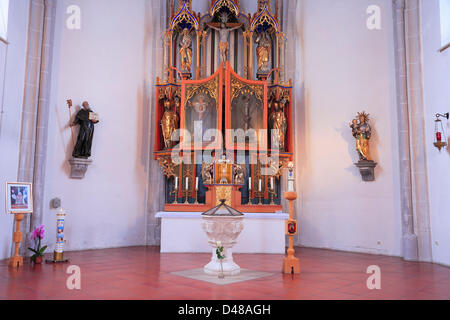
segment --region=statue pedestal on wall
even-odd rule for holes
[[[88,166],[92,164],[93,161],[89,159],[77,158],[71,158],[73,159],[69,159],[70,167],[71,165],[71,170],[70,177],[73,179],[83,179],[85,176],[86,171],[87,173]]]
[[[377,164],[376,162],[368,160],[362,160],[357,163],[354,164],[359,168],[363,181],[369,182],[374,181],[375,181],[375,175],[374,171]]]

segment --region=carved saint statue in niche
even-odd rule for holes
[[[225,64],[228,60],[229,44],[229,35],[231,31],[241,28],[242,24],[238,24],[237,26],[229,28],[227,28],[227,24],[228,18],[227,14],[223,14],[221,18],[222,21],[220,25],[220,29],[213,24],[208,24],[208,26],[215,30],[219,32],[219,49],[221,57],[221,62]]]
[[[271,43],[268,36],[267,32],[263,32],[259,34],[258,35],[255,41],[258,45],[256,49],[257,58],[258,66],[258,72],[269,72],[269,66],[271,47]]]
[[[234,184],[242,185],[245,183],[246,177],[246,170],[245,165],[243,165],[233,164],[233,170]]]
[[[358,113],[356,118],[352,120],[350,126],[352,129],[352,133],[356,140],[356,148],[358,152],[359,157],[361,161],[372,161],[370,154],[369,141],[371,137],[371,128],[369,124],[369,114],[362,112],[363,113]]]
[[[165,149],[170,149],[172,146],[172,142],[171,140],[173,132],[177,129],[178,125],[179,118],[177,112],[172,111],[170,98],[166,96],[164,100],[164,107],[165,111],[162,117],[161,122],[162,131],[165,147]]]
[[[190,32],[188,28],[184,28],[182,32],[182,38],[180,42],[180,49],[179,51],[181,59],[181,70],[190,72],[191,71],[192,59],[192,40],[189,34]]]
[[[214,164],[213,162],[209,163],[206,163],[206,162],[202,164],[202,169],[201,171],[203,183],[204,185],[208,185],[213,184],[213,178]]]
[[[86,101],[82,103],[82,108],[76,115],[75,119],[71,125],[72,127],[78,125],[80,126],[79,132],[76,144],[73,151],[72,156],[76,158],[88,159],[91,155],[91,150],[94,133],[94,125],[99,122],[98,115],[92,111],[88,102]]]
[[[284,111],[284,108],[278,100],[274,100],[272,103],[272,112],[269,119],[272,140],[272,149],[274,146],[278,146],[280,150],[285,151],[285,144],[287,129],[287,118]]]

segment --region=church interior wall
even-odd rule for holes
[[[304,0],[301,7],[303,20],[302,30],[303,46],[304,109],[296,120],[305,125],[296,127],[296,138],[302,140],[302,150],[297,150],[299,180],[297,187],[301,189],[297,206],[301,230],[299,243],[305,246],[397,256],[401,254],[401,224],[399,196],[398,155],[397,147],[396,114],[392,25],[392,1],[375,1],[381,8],[381,30],[369,30],[366,26],[367,17],[366,10],[374,1],[349,0],[345,1]],[[371,155],[378,164],[375,170],[376,180],[372,182],[362,182],[360,173],[354,164],[358,159],[349,123],[361,111],[369,112],[374,135],[371,140]],[[297,101],[297,109],[303,102]]]
[[[343,1],[303,0],[295,7],[292,0],[284,0],[282,8],[284,25],[288,34],[286,75],[294,80],[296,170],[298,199],[295,206],[300,228],[298,243],[303,246],[397,256],[401,255],[400,189],[394,54],[392,15],[392,0],[347,0]],[[45,188],[45,203],[58,196],[67,212],[66,234],[68,251],[150,244],[158,238],[155,215],[161,202],[159,187],[163,180],[158,166],[151,157],[153,84],[154,78],[162,73],[161,54],[152,50],[158,38],[147,34],[160,32],[152,26],[154,16],[149,14],[149,0],[95,0],[60,0],[58,4]],[[25,63],[29,0],[11,1],[8,55],[6,78],[0,136],[0,180],[15,180],[18,172],[21,113]],[[425,117],[428,140],[433,141],[435,113],[450,111],[444,102],[449,100],[448,82],[450,49],[439,54],[438,1],[422,1],[422,25]],[[446,205],[450,187],[448,179],[450,160],[449,151],[438,152],[430,141],[427,151],[431,218],[434,262],[450,265],[449,211]],[[69,179],[70,167],[67,161],[73,148],[73,138],[68,124],[69,113],[65,99],[72,99],[77,109],[85,99],[100,116],[100,122],[96,127],[93,149],[93,161],[83,180]],[[374,133],[371,143],[372,156],[377,163],[375,182],[363,182],[355,163],[358,159],[349,123],[361,111],[369,112]],[[0,260],[10,255],[12,217],[0,214]],[[82,9],[81,30],[69,30],[66,25],[68,5],[79,5]],[[366,8],[375,3],[381,7],[381,30],[368,30]],[[55,235],[55,211],[48,205],[43,219],[50,244]],[[241,11],[250,12],[256,11],[256,1],[242,0]],[[194,0],[194,11],[204,12],[210,1],[204,1],[197,6]],[[207,70],[211,70],[211,58],[208,50]],[[0,43],[0,59],[5,51]],[[4,198],[0,196],[0,206],[4,206]],[[207,46],[212,46],[208,37]]]
[[[28,24],[29,0],[10,1],[9,11],[8,44],[0,41],[0,75],[2,86],[0,89],[1,96],[0,117],[0,180],[3,186],[4,181],[16,182],[17,178],[19,158],[20,132],[22,116],[21,107],[23,103],[26,57],[26,47]],[[0,214],[0,260],[8,258],[10,254],[13,224],[13,217],[5,214]],[[5,198],[2,194],[0,197],[0,208],[5,208]]]
[[[54,77],[56,84],[51,105],[45,203],[56,197],[62,199],[62,206],[68,213],[66,228],[67,250],[77,250],[138,245],[145,245],[146,219],[145,210],[146,206],[147,164],[149,156],[146,143],[146,135],[148,122],[145,118],[145,95],[148,91],[146,80],[146,18],[147,6],[145,0],[124,1],[118,0],[100,0],[96,1],[58,1],[58,21],[55,49],[59,58],[55,58]],[[69,112],[66,102],[69,98],[73,100],[74,106],[72,114],[77,110],[83,101],[87,100],[94,111],[101,115],[100,123],[96,125],[92,151],[93,161],[83,180],[69,179],[70,167],[67,161],[73,149],[71,131],[69,127]],[[80,5],[82,18],[80,30],[71,30],[66,27],[66,7],[75,4]],[[43,222],[47,226],[49,239],[53,239],[56,211],[48,209]]]
[[[448,148],[440,152],[433,144],[434,139],[436,114],[450,112],[448,101],[450,101],[450,84],[449,80],[450,68],[450,49],[440,52],[441,40],[439,1],[425,1],[421,0],[421,21],[423,70],[424,102],[427,145],[427,160],[428,166],[427,170],[429,189],[431,230],[432,238],[432,257],[434,262],[450,265],[450,235],[448,231],[450,224],[450,210],[448,204],[448,197],[450,193],[450,152]],[[443,119],[447,136],[450,131],[450,122]]]

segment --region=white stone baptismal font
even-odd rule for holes
[[[237,239],[244,227],[243,223],[244,215],[238,211],[226,205],[223,199],[220,204],[202,214],[203,221],[202,226],[208,237],[208,242],[212,247],[212,259],[204,268],[205,273],[209,275],[218,276],[223,273],[224,276],[234,276],[240,274],[240,268],[233,260],[232,251],[232,247],[237,243]],[[219,241],[224,248],[225,259],[222,260],[222,265],[216,254],[217,244]]]

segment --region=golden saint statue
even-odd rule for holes
[[[170,100],[167,96],[164,101],[164,107],[165,111],[162,117],[161,124],[163,136],[165,147],[166,149],[170,149],[172,147],[172,143],[171,139],[173,132],[177,129],[179,118],[176,112],[172,111],[171,108],[171,104]]]
[[[245,184],[246,178],[246,169],[245,165],[243,165],[233,164],[233,174],[234,184],[241,185]]]
[[[280,150],[285,150],[285,139],[287,131],[287,118],[284,111],[284,108],[282,108],[279,101],[275,100],[272,104],[273,111],[269,119],[270,127],[272,134],[272,146],[278,145]]]
[[[180,44],[180,49],[179,51],[181,59],[181,70],[190,72],[191,71],[192,59],[192,40],[189,34],[190,32],[188,28],[184,28],[182,34],[182,38]]]
[[[214,171],[214,164],[213,162],[209,163],[204,162],[202,165],[201,173],[204,186],[205,185],[209,185],[214,183],[213,179]]]
[[[371,137],[371,128],[369,124],[369,114],[362,112],[363,113],[358,113],[357,117],[354,119],[350,125],[352,129],[352,133],[356,140],[356,148],[359,155],[360,161],[372,161],[370,156],[369,145],[369,141]]]
[[[256,49],[257,58],[258,62],[258,72],[268,72],[271,47],[271,43],[268,37],[267,32],[263,32],[259,34],[258,35],[255,41],[258,45]]]

